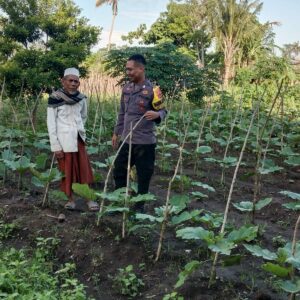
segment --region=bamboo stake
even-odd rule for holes
[[[50,185],[50,181],[48,182],[47,183],[45,189],[45,191],[43,197],[42,203],[42,207],[44,207],[45,204],[48,197],[48,194]],[[50,175],[53,168],[54,161],[55,157],[55,154],[53,152],[52,159],[49,171],[49,175]]]
[[[186,139],[189,126],[189,122],[186,128],[185,133],[182,144],[179,149],[179,156],[173,176],[169,182],[166,200],[165,205],[164,214],[160,232],[160,234],[158,246],[156,254],[155,262],[157,262],[160,256],[161,252],[164,235],[166,229],[169,213],[169,206],[171,190],[172,184],[174,181],[177,175],[180,164],[182,159],[182,155],[185,144]]]
[[[259,107],[260,101],[259,101],[256,108],[253,113],[252,116],[248,129],[240,154],[239,159],[234,172],[229,192],[225,209],[224,214],[223,222],[221,227],[220,234],[224,234],[225,228],[227,221],[229,209],[231,202],[233,190],[236,181],[237,175],[243,156],[248,140],[254,120],[255,117],[257,113]],[[218,253],[214,253],[214,258],[211,272],[210,276],[209,285],[209,289],[215,280],[216,274],[216,266],[218,258]]]
[[[128,205],[129,194],[130,180],[130,173],[131,165],[132,147],[132,123],[131,121],[130,127],[129,146],[128,162],[127,167],[127,174],[126,189],[124,205],[125,209]],[[127,215],[126,211],[123,212],[122,225],[122,237],[124,240],[126,233],[126,225]]]

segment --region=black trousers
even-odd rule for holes
[[[138,194],[144,194],[148,193],[149,189],[150,181],[154,171],[155,155],[155,150],[156,144],[150,144],[144,145],[132,144],[131,163],[131,168],[134,164],[136,167],[138,182]],[[126,187],[127,175],[127,171],[129,148],[129,144],[125,143],[122,147],[118,156],[116,159],[113,173],[115,182],[116,189]]]

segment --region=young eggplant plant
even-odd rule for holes
[[[195,150],[196,152],[196,157],[194,167],[194,173],[196,173],[198,168],[198,156],[197,151],[200,145],[203,132],[205,124],[206,119],[208,115],[209,111],[211,107],[211,99],[207,104],[205,110],[202,114],[201,122],[199,124],[199,128],[198,132],[199,132],[198,136]]]
[[[252,221],[254,224],[255,218],[255,205],[258,200],[259,194],[260,194],[261,178],[259,170],[260,169],[262,153],[262,143],[265,131],[268,124],[271,118],[272,113],[278,98],[279,98],[284,81],[284,79],[282,79],[278,87],[277,91],[275,95],[269,112],[263,126],[261,131],[258,129],[260,128],[259,123],[259,118],[258,116],[257,133],[257,140],[256,159],[256,163],[254,173],[254,183],[253,204]],[[266,89],[265,90],[263,94],[265,93]]]
[[[105,181],[102,196],[103,194],[103,197],[101,201],[100,207],[97,220],[97,226],[99,226],[101,217],[103,212],[105,201],[105,196],[107,193],[108,182],[116,159],[119,154],[121,150],[121,149],[131,134],[138,126],[140,124],[144,117],[144,115],[143,115],[134,126],[124,139],[124,140],[119,147],[119,148],[114,157],[110,167],[107,174]]]
[[[243,90],[242,93],[240,97],[238,108],[236,110],[234,118],[231,124],[230,131],[227,141],[225,150],[223,158],[223,161],[226,161],[227,155],[229,148],[230,145],[232,141],[233,133],[234,129],[236,125],[237,119],[239,115],[242,106],[243,94]],[[225,176],[225,172],[226,166],[227,165],[223,164],[221,178],[221,185],[224,185]]]
[[[170,206],[169,208],[170,199],[172,184],[174,181],[177,175],[182,158],[184,148],[188,131],[189,127],[189,119],[188,122],[186,126],[184,135],[182,143],[179,149],[179,155],[175,169],[173,176],[170,180],[169,183],[167,193],[163,218],[161,225],[161,227],[158,245],[156,253],[155,262],[157,262],[160,256],[161,252],[164,235],[167,225]]]
[[[254,120],[260,105],[260,99],[257,103],[256,107],[252,114],[251,120],[249,126],[239,157],[233,176],[229,192],[225,209],[224,214],[223,222],[221,227],[220,234],[224,234],[228,216],[229,209],[231,202],[233,190],[236,180],[238,171],[242,161],[244,153],[248,140]],[[218,258],[218,253],[217,251],[214,255],[213,265],[212,266],[209,283],[209,288],[214,283],[216,276],[216,266]]]

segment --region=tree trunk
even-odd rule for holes
[[[111,26],[110,32],[109,35],[108,47],[108,51],[111,50],[111,40],[114,27],[115,20],[116,16],[116,12],[114,12],[113,15]]]
[[[225,89],[228,87],[230,81],[234,76],[234,60],[235,48],[233,44],[229,41],[227,42],[226,40],[224,47],[224,68],[223,85]]]

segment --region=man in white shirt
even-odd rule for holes
[[[61,81],[62,83],[62,88],[54,92],[49,96],[47,112],[47,124],[52,152],[54,152],[57,159],[60,171],[64,174],[61,184],[61,189],[68,197],[68,201],[65,206],[66,209],[75,210],[75,203],[72,192],[72,183],[91,184],[93,181],[93,175],[88,156],[85,147],[85,142],[86,136],[84,127],[87,117],[87,100],[85,95],[81,94],[78,90],[80,84],[79,77],[79,71],[75,68],[69,68],[64,71],[64,76]],[[86,201],[90,211],[99,211],[99,205],[93,201]]]

